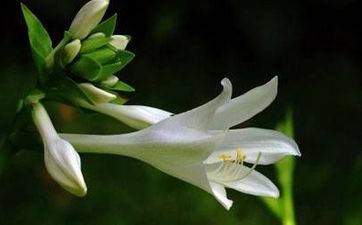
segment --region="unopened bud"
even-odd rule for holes
[[[101,84],[103,85],[110,86],[114,86],[119,80],[117,76],[111,75],[113,76],[108,77],[107,79],[102,81]]]
[[[83,39],[84,38],[96,27],[103,17],[106,11],[109,4],[109,0],[91,0],[82,7],[77,14],[73,20],[70,26],[69,31],[73,34],[73,38]]]
[[[121,35],[113,35],[111,37],[112,39],[109,43],[116,48],[120,50],[125,50],[127,45],[129,42],[129,38],[127,36]]]
[[[72,62],[78,54],[81,48],[81,43],[79,39],[76,39],[66,45],[65,46],[63,52],[63,59],[62,59],[64,64],[68,64]]]
[[[116,99],[117,97],[116,95],[103,90],[97,87],[90,83],[81,83],[79,85],[86,94],[88,94],[92,100],[93,99],[97,104],[102,103],[106,103]]]
[[[99,38],[106,37],[106,35],[105,34],[101,32],[96,32],[98,33],[94,33],[87,38],[88,39]]]
[[[61,185],[65,189],[71,193],[78,196],[85,196],[87,192],[87,188],[81,171],[81,165],[80,158],[78,154],[70,143],[60,137],[56,131],[44,107],[39,103],[34,103],[32,106],[32,114],[33,120],[41,136],[44,146],[44,159],[47,170],[53,179]]]

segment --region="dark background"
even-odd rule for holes
[[[229,77],[233,83],[235,96],[266,82],[275,75],[279,75],[279,93],[274,103],[261,114],[246,122],[242,126],[255,126],[273,129],[276,123],[282,119],[289,106],[294,112],[296,138],[303,155],[297,162],[295,178],[295,204],[298,224],[335,224],[362,225],[361,188],[362,167],[361,134],[362,95],[360,18],[361,6],[357,0],[317,0],[295,1],[280,0],[268,1],[211,1],[199,0],[148,1],[112,0],[106,16],[118,13],[117,33],[128,34],[134,38],[127,48],[138,56],[118,76],[138,90],[132,95],[129,104],[141,104],[154,106],[175,112],[181,112],[206,102],[220,91],[219,81],[224,77]],[[65,192],[48,176],[43,163],[43,155],[37,152],[21,151],[14,158],[10,165],[0,178],[0,224],[8,225],[15,224],[101,224],[105,225],[124,224],[278,224],[278,222],[258,198],[231,191],[230,197],[235,200],[233,208],[228,213],[207,193],[135,160],[117,156],[99,155],[82,155],[82,168],[89,190],[86,198],[76,198]],[[9,1],[1,5],[0,108],[1,135],[5,135],[13,116],[17,98],[22,96],[34,86],[36,72],[31,60],[25,24],[21,15],[19,1]],[[74,109],[49,104],[57,129],[64,132],[115,133],[131,131],[108,117],[93,114],[77,113]],[[27,0],[23,1],[41,20],[56,44],[78,10],[87,1],[74,1]],[[274,180],[272,167],[259,168]]]

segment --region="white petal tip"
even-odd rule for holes
[[[276,191],[272,193],[271,192],[270,197],[277,199],[280,197],[280,193],[278,189],[276,190],[274,190]]]
[[[228,203],[224,204],[223,205],[225,209],[229,211],[233,204],[233,201],[230,200]]]
[[[276,97],[278,86],[278,76],[276,76],[272,78],[269,82],[264,85],[267,86],[271,86],[273,91],[275,94]]]

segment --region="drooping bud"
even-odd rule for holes
[[[81,43],[79,39],[76,39],[64,46],[63,54],[63,58],[62,59],[64,64],[68,64],[72,62],[78,54],[81,48]]]
[[[109,4],[109,0],[91,0],[82,7],[77,14],[73,20],[70,26],[69,31],[73,34],[73,38],[83,39],[84,38],[96,27],[103,17],[106,11]]]
[[[90,83],[81,83],[79,85],[84,92],[90,96],[90,98],[98,104],[102,103],[106,103],[116,99],[117,97],[116,95],[109,92],[103,90],[97,87]]]
[[[173,113],[156,108],[147,106],[137,105],[120,105],[109,103],[90,105],[89,103],[82,101],[84,102],[80,102],[81,106],[88,109],[99,112],[112,117],[135,129],[142,129],[146,128],[163,120],[173,115]]]
[[[127,36],[121,35],[113,35],[111,36],[112,40],[108,43],[110,44],[116,48],[120,50],[125,50],[127,45],[129,42],[129,38]]]
[[[70,143],[59,137],[44,107],[39,103],[32,103],[32,114],[33,120],[41,136],[44,146],[44,159],[47,170],[53,179],[61,185],[66,190],[75,195],[80,197],[86,195],[87,189],[81,170],[81,165],[80,158],[78,154]]]

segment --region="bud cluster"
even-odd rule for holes
[[[61,138],[56,131],[41,101],[46,100],[56,100],[60,102],[77,106],[88,105],[94,106],[104,103],[123,104],[126,100],[117,93],[135,91],[132,87],[119,80],[115,74],[125,67],[135,56],[132,52],[125,50],[127,45],[131,38],[126,35],[114,35],[117,16],[116,14],[103,22],[101,21],[109,5],[109,0],[89,0],[79,11],[73,20],[68,31],[65,31],[63,39],[54,48],[50,36],[37,17],[23,4],[21,5],[27,27],[33,59],[38,70],[38,82],[36,88],[27,95],[22,102],[19,112],[23,109],[31,111],[33,122],[39,133],[44,146],[44,159],[46,167],[51,177],[65,189],[78,196],[85,196],[87,188],[82,175],[80,157],[69,142]]]
[[[125,50],[126,47],[131,38],[129,35],[113,35],[115,29],[117,16],[116,14],[103,22],[101,21],[109,5],[109,0],[91,0],[82,7],[77,14],[70,25],[69,30],[64,32],[64,37],[56,47],[52,48],[50,38],[45,29],[40,22],[30,11],[25,5],[22,5],[24,14],[28,27],[30,42],[33,52],[33,56],[39,70],[41,89],[48,97],[75,105],[81,100],[85,100],[91,104],[95,104],[111,102],[118,104],[123,104],[126,100],[117,93],[135,91],[131,86],[119,80],[115,74],[124,68],[135,56],[132,52]],[[39,30],[40,26],[45,35],[49,40],[50,46],[46,46],[46,40],[41,43],[37,41],[32,42],[32,35],[34,40],[38,36],[31,31]],[[44,52],[43,62],[39,62],[34,52],[39,52],[39,49],[44,49],[46,47],[51,49]],[[38,23],[38,27],[34,27]]]

